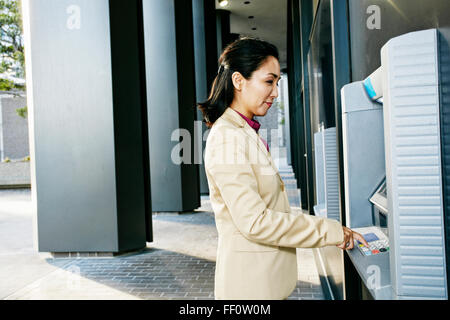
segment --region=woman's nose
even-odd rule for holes
[[[276,98],[278,97],[278,86],[274,86],[274,87],[271,93],[271,97]]]

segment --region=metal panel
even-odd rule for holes
[[[330,128],[324,130],[324,150],[326,186],[326,195],[327,217],[340,222],[339,201],[338,178],[338,162],[337,157],[336,134],[336,127]]]
[[[438,68],[437,51],[437,31],[433,29],[403,35],[392,39],[382,48],[381,57],[383,72],[384,112],[386,163],[386,181],[388,197],[391,279],[395,294],[400,297],[420,297],[447,298],[443,211],[439,114]]]
[[[344,170],[345,200],[345,220],[348,227],[352,228],[369,226],[373,224],[372,215],[372,208],[369,199],[385,175],[385,164],[383,118],[383,110],[381,105],[371,101],[365,92],[362,82],[354,82],[343,87],[341,91],[342,101],[343,160]]]
[[[326,201],[325,192],[326,194],[325,185],[325,179],[324,174],[325,170],[324,157],[324,151],[323,140],[324,132],[320,131],[314,134],[315,156],[315,177],[316,199],[316,204],[314,207],[314,211],[315,215],[319,216],[326,215]]]
[[[322,215],[335,220],[340,221],[338,184],[336,139],[336,128],[328,128],[314,134],[315,148],[315,167],[317,204],[314,208],[316,215]]]
[[[440,110],[441,148],[443,156],[442,158],[444,202],[444,220],[446,240],[446,249],[447,285],[448,289],[450,286],[450,260],[450,189],[450,157],[446,156],[446,155],[450,154],[450,44],[450,28],[445,28],[438,31],[439,54],[440,96],[441,109]]]

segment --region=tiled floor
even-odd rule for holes
[[[17,290],[5,298],[8,299],[196,299],[214,299],[214,276],[217,233],[214,222],[214,218],[208,198],[204,197],[202,201],[202,207],[191,213],[184,214],[160,213],[153,215],[153,229],[155,241],[151,243],[142,251],[114,257],[95,257],[46,259],[47,263],[54,266],[54,270]],[[324,298],[311,249],[297,249],[299,279],[297,287],[288,299],[292,300],[307,299],[323,300]],[[289,197],[293,206],[299,206],[299,200],[293,192]],[[280,172],[283,178],[293,180],[293,175],[286,170]],[[295,182],[289,181],[286,185],[292,186]]]
[[[73,259],[61,269],[54,272],[11,295],[6,299],[152,299],[175,299],[210,300],[214,299],[213,291],[215,262],[174,252],[157,249],[148,249],[138,254],[124,257],[108,258],[93,258]],[[288,300],[301,300],[306,299],[323,300],[323,296],[317,276],[309,269],[315,267],[306,263],[298,272],[306,271],[308,275],[303,274],[304,281],[300,281]],[[308,253],[304,252],[303,257],[309,259]]]
[[[58,293],[62,299],[197,299],[213,299],[214,262],[166,250],[148,248],[138,253],[126,256],[110,258],[93,258],[71,259],[60,271],[49,275],[37,284],[29,286],[8,297],[8,299],[54,299]]]

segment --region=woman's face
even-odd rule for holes
[[[239,88],[240,90],[235,91],[235,96],[240,109],[247,111],[246,113],[250,115],[260,116],[264,116],[273,103],[274,99],[278,97],[278,82],[280,78],[280,65],[278,60],[274,56],[269,56],[259,68],[253,72],[250,79],[246,79],[242,77]]]

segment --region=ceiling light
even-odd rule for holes
[[[219,0],[219,5],[222,7],[224,7],[228,5],[228,1],[226,0]]]

